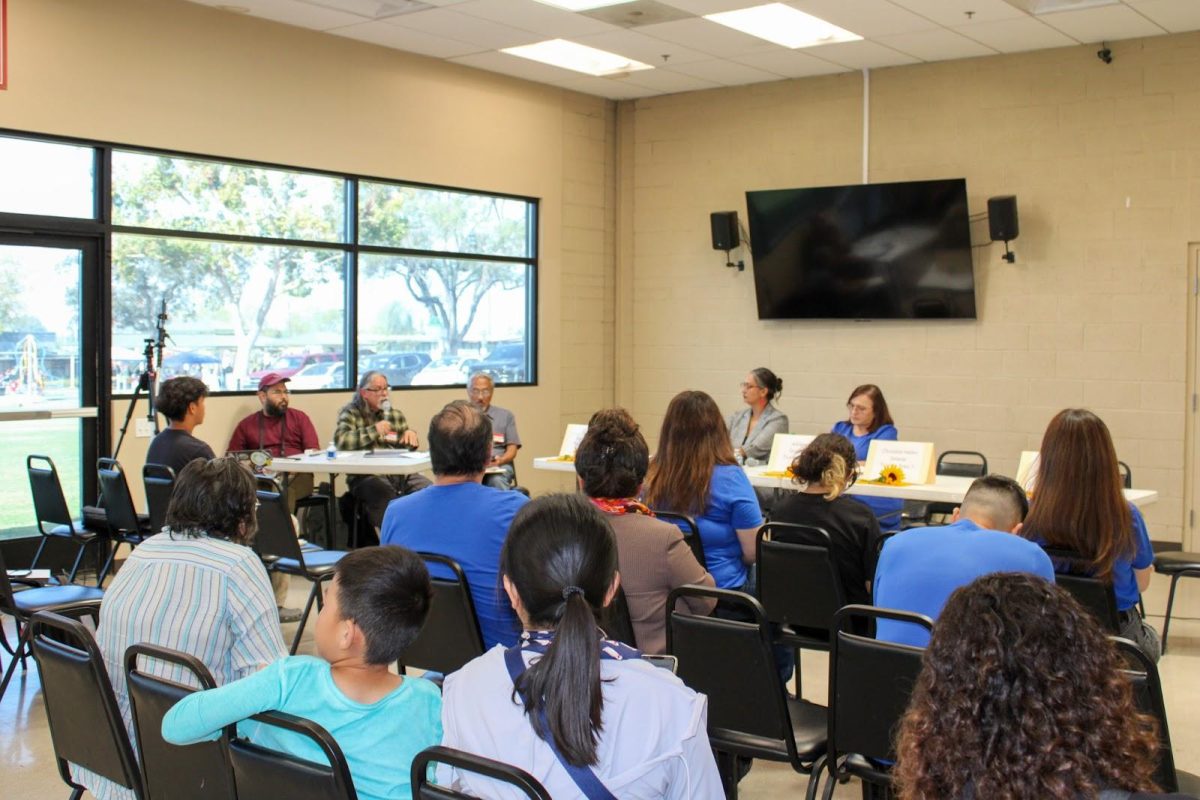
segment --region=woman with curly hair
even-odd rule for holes
[[[900,725],[894,781],[901,800],[1007,799],[1042,798],[1069,800],[1156,790],[1152,777],[1156,767],[1158,743],[1156,720],[1135,708],[1130,684],[1122,672],[1123,660],[1091,615],[1064,590],[1037,577],[1021,573],[998,573],[981,578],[953,592],[936,624],[908,710]]]
[[[1141,595],[1148,588],[1153,571],[1153,552],[1144,520],[1138,510],[1123,496],[1117,456],[1109,430],[1100,418],[1087,409],[1063,409],[1047,425],[1039,453],[1039,463],[1028,514],[1020,535],[1045,546],[1068,549],[1084,557],[1083,569],[1113,586],[1120,622],[1120,635],[1137,643],[1150,658],[1157,661],[1162,651],[1159,635],[1142,617],[1136,608]],[[1081,566],[1074,563],[1055,563],[1058,572],[1076,571]]]

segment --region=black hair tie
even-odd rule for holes
[[[570,585],[563,588],[562,593],[562,598],[565,600],[569,600],[571,596],[577,594],[586,597],[584,589],[578,586]]]

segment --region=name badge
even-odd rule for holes
[[[505,445],[505,437],[504,433],[493,433],[493,440],[494,444],[499,445]]]

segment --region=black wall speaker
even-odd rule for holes
[[[990,237],[992,241],[1008,241],[1015,240],[1019,234],[1017,203],[1015,195],[991,197],[987,200]]]
[[[737,215],[736,211],[727,211],[725,212],[714,212],[710,214],[711,222],[712,244],[714,250],[728,251],[737,248],[740,242]]]

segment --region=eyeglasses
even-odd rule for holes
[[[847,403],[846,410],[853,411],[858,411],[868,413],[872,411],[872,407],[855,404],[851,403]]]
[[[471,388],[468,390],[470,395],[491,395],[494,393],[494,389],[489,387],[481,389]]]
[[[366,387],[363,391],[374,393],[388,392],[391,387],[386,386],[382,387]]]
[[[755,388],[760,389],[764,388],[754,383],[743,382],[738,385],[741,390],[745,390],[751,388]]]

